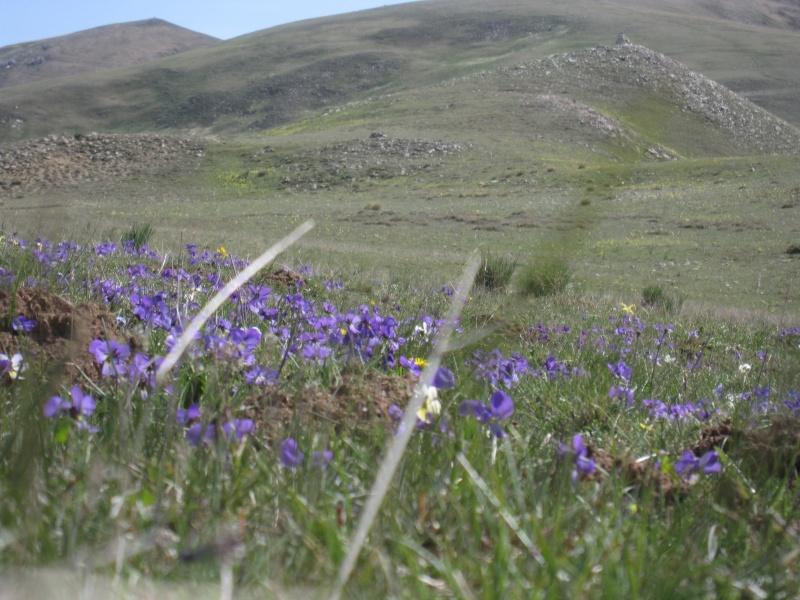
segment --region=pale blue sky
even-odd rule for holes
[[[319,0],[47,0],[0,0],[0,47],[20,42],[37,40],[66,34],[103,25],[157,17],[183,27],[223,39],[227,39],[285,23],[402,3],[409,0],[339,0],[335,2]]]

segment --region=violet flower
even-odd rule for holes
[[[76,385],[72,387],[71,394],[72,401],[66,400],[59,396],[50,397],[45,404],[43,409],[43,413],[46,418],[55,418],[63,414],[70,414],[76,422],[78,428],[87,430],[93,433],[98,432],[97,428],[90,426],[86,423],[85,418],[93,415],[96,409],[96,402],[89,394],[84,394],[80,387]]]
[[[27,319],[24,315],[20,314],[12,320],[12,327],[14,331],[21,332],[29,332],[37,325],[37,321],[33,319]]]
[[[281,444],[280,463],[285,467],[291,469],[296,469],[302,462],[304,458],[304,454],[300,452],[296,441],[292,438],[286,438]]]
[[[496,390],[492,395],[488,405],[478,401],[472,400],[468,400],[461,403],[459,413],[462,417],[472,415],[480,422],[488,425],[490,434],[498,438],[502,438],[506,435],[504,431],[500,426],[498,422],[509,418],[514,412],[514,403],[510,396],[502,390]]]
[[[318,467],[324,470],[327,469],[330,463],[333,459],[333,452],[329,450],[324,450],[315,452],[312,457],[312,464],[316,467]]]
[[[681,458],[674,466],[676,473],[686,478],[690,477],[697,472],[702,470],[704,474],[721,473],[722,467],[718,453],[713,450],[706,452],[700,459],[690,450],[686,450],[683,454]]]

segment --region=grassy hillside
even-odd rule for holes
[[[0,88],[67,76],[117,69],[150,62],[154,60],[218,42],[216,38],[179,27],[159,19],[148,20],[104,26],[53,38],[11,45],[0,48]]]
[[[489,8],[483,3],[434,1],[395,6],[337,17],[306,21],[255,33],[220,44],[117,73],[7,90],[0,104],[0,139],[15,139],[68,130],[145,130],[155,128],[192,128],[222,132],[258,131],[305,116],[308,110],[405,90],[498,66],[505,66],[612,41],[624,30],[634,42],[661,52],[720,82],[728,83],[790,122],[800,123],[800,113],[795,102],[800,78],[795,68],[800,52],[796,30],[733,21],[679,0],[668,3],[604,3],[600,11],[597,4],[583,0],[566,4],[549,1],[535,4],[506,0]]]

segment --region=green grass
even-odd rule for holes
[[[534,262],[523,268],[518,279],[517,286],[522,294],[538,298],[556,295],[563,292],[573,277],[573,272],[567,263],[558,259],[546,259],[538,260],[534,258]]]
[[[493,255],[488,251],[481,253],[481,259],[475,284],[478,288],[482,288],[488,291],[502,291],[507,288],[518,265],[517,261],[510,257]]]
[[[626,315],[617,304],[573,294],[530,300],[508,295],[480,294],[466,304],[462,319],[464,347],[447,355],[444,362],[456,374],[457,388],[440,393],[449,435],[436,430],[416,432],[345,595],[353,598],[470,596],[477,597],[696,597],[711,593],[724,598],[756,586],[768,596],[796,595],[798,583],[788,568],[799,547],[789,525],[799,518],[795,477],[753,462],[746,443],[729,442],[721,475],[703,476],[675,503],[647,484],[640,489],[614,471],[597,481],[570,482],[571,459],[558,458],[556,440],[569,444],[577,431],[596,447],[616,455],[674,464],[685,449],[698,441],[702,423],[653,420],[641,404],[629,408],[607,395],[615,381],[606,364],[623,358],[631,366],[638,399],[655,398],[674,403],[707,399],[743,431],[767,432],[774,417],[754,412],[735,396],[768,385],[778,407],[788,391],[799,389],[797,336],[780,339],[780,328],[766,322],[722,320],[684,315],[671,319],[670,348],[657,346],[662,315],[640,314],[647,324],[626,355],[594,342],[623,343],[615,329]],[[280,389],[297,411],[266,419],[246,442],[191,448],[168,419],[169,395],[163,391],[144,398],[106,380],[91,390],[101,407],[89,421],[101,429],[95,436],[75,428],[68,416],[54,422],[39,417],[43,399],[59,391],[48,386],[47,370],[31,364],[24,381],[3,382],[0,474],[0,522],[6,543],[0,550],[0,562],[12,571],[24,565],[42,573],[78,558],[100,586],[104,576],[136,589],[142,579],[164,593],[189,582],[212,595],[228,556],[233,563],[236,591],[244,595],[296,593],[308,597],[324,596],[334,578],[393,429],[381,420],[363,421],[356,409],[348,418],[332,420],[306,403],[350,393],[353,404],[364,401],[369,380],[381,374],[399,378],[402,369],[341,363],[309,364],[297,359],[289,362]],[[458,406],[465,399],[489,400],[489,384],[472,378],[465,363],[478,349],[519,353],[540,369],[549,355],[589,375],[570,378],[524,377],[509,391],[515,403],[514,419],[500,422],[509,435],[495,443],[478,421],[460,416]],[[376,282],[374,278],[342,269],[310,276],[301,292],[316,302],[330,301],[342,308],[377,301],[387,313],[400,305],[399,320],[443,313],[449,298],[437,292],[440,279]],[[243,415],[252,403],[247,385],[229,364],[208,358],[190,358],[174,383],[179,394],[192,392],[207,412],[224,417]],[[325,472],[306,462],[295,471],[279,466],[279,442],[292,436],[308,458],[317,450],[332,449],[336,459]],[[75,259],[76,281],[125,268],[125,257],[109,257],[103,265]],[[32,254],[4,244],[5,267],[25,274]],[[484,339],[468,341],[486,315],[502,315],[503,323]],[[86,588],[79,575],[70,575],[53,594]],[[144,550],[118,560],[117,543],[121,539]],[[537,323],[572,329],[536,337]],[[259,362],[272,364],[275,348],[260,347]],[[163,333],[149,336],[150,351],[163,350]],[[236,538],[242,541],[240,552],[228,555],[221,548]],[[418,341],[407,349],[425,357],[431,345]],[[342,279],[345,289],[328,291],[322,280]],[[57,273],[35,275],[57,287]],[[660,355],[661,367],[646,357],[649,350]],[[694,355],[693,339],[702,344],[703,355]],[[713,389],[721,383],[725,393],[718,400]],[[195,268],[176,258],[174,267]],[[593,333],[580,345],[582,330]],[[132,318],[123,304],[115,309]]]

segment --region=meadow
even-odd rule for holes
[[[519,266],[513,288],[502,274],[506,261],[485,254],[472,289],[443,273],[384,281],[361,269],[330,269],[281,257],[237,290],[194,336],[188,351],[174,367],[160,367],[204,305],[248,264],[221,246],[188,243],[178,252],[161,252],[148,247],[149,228],[135,227],[104,243],[53,242],[5,233],[0,248],[2,379],[0,554],[8,584],[43,598],[110,592],[122,597],[329,597],[388,447],[406,433],[410,440],[342,595],[349,598],[792,597],[797,594],[800,422],[800,332],[791,315],[759,318],[713,317],[684,310],[672,291],[652,284],[619,301],[574,289],[567,274],[559,286],[544,271]],[[437,369],[435,348],[450,327],[456,328]]]
[[[0,105],[0,271],[0,596],[47,598],[792,598],[800,596],[800,298],[797,277],[800,190],[796,39],[789,12],[760,3],[607,3],[445,2],[400,6],[288,25],[129,69],[8,87]],[[272,245],[309,220],[316,226],[292,244]],[[768,113],[703,75],[719,80],[784,118]],[[613,44],[623,23],[634,43]]]

